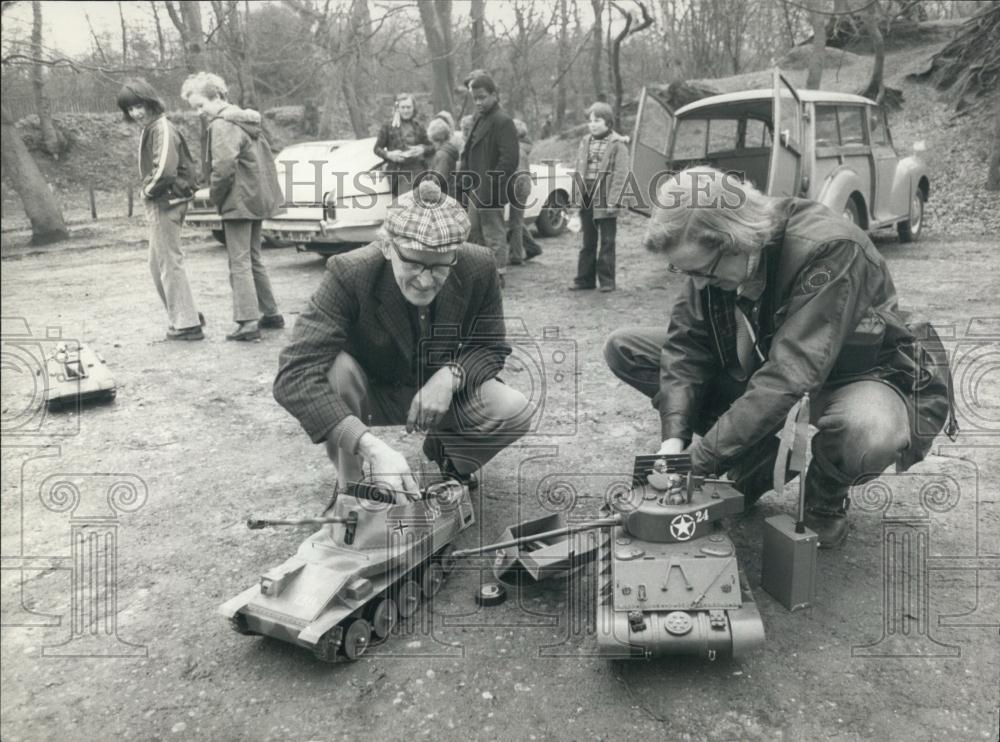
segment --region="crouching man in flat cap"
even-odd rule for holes
[[[818,533],[820,547],[836,546],[847,536],[848,487],[872,479],[894,464],[903,470],[922,459],[947,422],[949,435],[955,433],[947,358],[936,334],[928,324],[908,326],[899,310],[896,291],[885,262],[863,231],[820,204],[804,200],[769,198],[731,173],[705,168],[683,170],[662,186],[646,233],[646,248],[663,256],[669,270],[687,277],[670,313],[669,326],[625,328],[614,333],[605,345],[605,359],[616,376],[650,397],[661,418],[661,454],[689,452],[695,474],[728,473],[750,504],[771,489],[780,429],[788,412],[806,392],[811,396],[812,423],[817,427],[805,486],[806,524]]]
[[[370,465],[374,478],[400,492],[417,492],[417,484],[403,454],[378,437],[373,427],[405,424],[408,432],[427,431],[422,451],[449,477],[468,482],[475,471],[527,431],[531,415],[526,397],[497,379],[511,350],[507,342],[496,261],[489,249],[466,243],[471,225],[462,207],[426,180],[389,210],[378,240],[362,248],[330,259],[322,283],[295,324],[292,342],[281,352],[274,392],[276,400],[297,418],[314,443],[324,442],[342,484],[362,480],[364,462]]]

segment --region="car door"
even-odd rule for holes
[[[892,145],[885,118],[884,111],[880,106],[866,106],[871,152],[873,161],[874,179],[873,209],[876,220],[885,221],[901,215],[893,203],[893,189],[898,157]]]
[[[801,181],[801,158],[802,124],[801,101],[793,86],[775,69],[773,73],[773,85],[772,119],[774,131],[766,193],[772,196],[795,196],[799,194]]]
[[[670,165],[669,148],[675,118],[673,110],[644,87],[640,95],[638,111],[631,144],[630,161],[631,172],[638,187],[638,202],[630,208],[649,217],[656,188],[664,179]]]

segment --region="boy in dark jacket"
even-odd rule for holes
[[[196,188],[196,166],[183,138],[165,116],[164,106],[155,89],[143,79],[127,81],[118,94],[117,103],[127,121],[143,126],[140,142],[139,170],[142,181],[142,194],[149,230],[149,264],[155,287],[168,313],[169,324],[166,339],[187,341],[203,339],[202,315],[197,311],[184,267],[180,236],[188,203]]]
[[[280,328],[284,326],[261,255],[261,221],[276,215],[283,200],[270,145],[262,131],[260,113],[228,104],[226,83],[219,76],[203,72],[187,77],[180,94],[209,121],[208,154],[211,198],[223,220],[233,293],[235,329],[225,336],[227,340],[247,341],[260,339],[260,328]]]

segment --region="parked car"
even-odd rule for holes
[[[389,184],[384,172],[384,161],[373,153],[374,137],[340,143],[324,160],[303,145],[287,148],[278,157],[279,180],[285,196],[285,207],[282,214],[263,222],[264,234],[272,239],[296,243],[299,249],[327,253],[342,251],[373,240],[385,217],[392,198]],[[531,166],[533,185],[525,213],[525,223],[534,223],[542,236],[554,236],[565,230],[568,221],[567,208],[571,191],[572,171],[552,161]]]
[[[325,140],[291,145],[283,149],[275,159],[279,182],[283,183],[285,179],[285,163],[289,162],[304,163],[302,173],[308,168],[312,170],[313,166],[307,163],[314,162],[326,162],[334,151],[344,144],[353,140]],[[185,223],[191,229],[210,232],[220,244],[225,244],[225,237],[222,222],[210,197],[209,188],[205,187],[196,192],[187,212]],[[265,242],[273,246],[285,244],[264,234]]]
[[[648,215],[651,196],[667,174],[698,164],[706,164],[722,170],[739,172],[767,195],[804,197],[821,202],[868,231],[895,226],[902,242],[917,240],[924,225],[924,206],[929,196],[929,178],[926,164],[919,155],[923,145],[917,142],[912,155],[903,155],[894,147],[883,108],[869,98],[836,92],[796,89],[775,69],[771,89],[748,90],[707,97],[674,110],[643,89],[631,149],[633,174],[647,199],[635,209]]]

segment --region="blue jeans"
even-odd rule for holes
[[[873,479],[898,460],[900,453],[910,445],[910,418],[905,398],[893,387],[880,381],[863,380],[834,387],[825,387],[811,399],[812,424],[819,430],[812,440],[813,458],[806,481],[806,501],[810,506],[835,507],[844,499],[849,487]],[[651,398],[659,391],[659,353],[666,340],[667,330],[662,327],[629,327],[615,331],[606,341],[604,355],[609,368],[621,380]],[[750,505],[772,487],[773,469],[779,443],[775,435],[769,434],[733,464],[729,474]],[[694,432],[704,436],[721,414],[745,391],[745,383],[738,382],[724,372],[711,380],[705,396],[707,402],[692,425]]]

